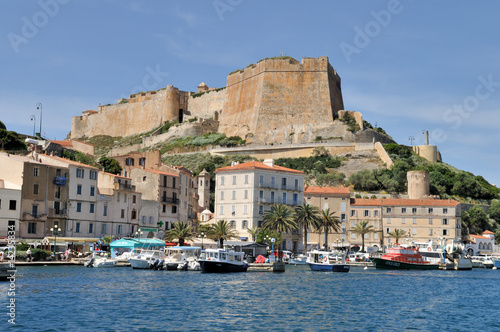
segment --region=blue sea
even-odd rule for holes
[[[353,267],[349,273],[311,272],[307,266],[287,266],[286,273],[253,272],[225,274],[205,274],[198,272],[133,270],[129,268],[92,269],[79,266],[19,267],[16,281],[15,300],[15,325],[8,324],[9,282],[0,282],[0,330],[41,331],[314,331],[469,331],[473,330],[500,331],[500,270],[476,269],[472,271],[388,271]]]

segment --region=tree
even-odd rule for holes
[[[336,215],[335,217],[335,212],[330,212],[329,208],[326,209],[321,211],[318,225],[319,227],[317,228],[321,231],[321,230],[325,232],[325,250],[328,251],[328,234],[330,230],[338,232],[340,228],[340,224],[341,224],[340,220]]]
[[[492,201],[491,205],[487,212],[490,218],[495,220],[497,222],[495,223],[500,223],[500,202],[499,200],[495,200],[493,201]]]
[[[118,161],[112,158],[106,157],[104,156],[99,159],[99,164],[104,168],[105,172],[111,173],[114,174],[120,174],[122,170],[122,168],[118,162]]]
[[[373,226],[368,224],[370,223],[369,222],[364,220],[365,221],[361,221],[357,224],[356,224],[354,229],[353,230],[354,233],[359,234],[361,235],[362,239],[362,252],[364,252],[364,246],[365,238],[365,234],[372,232],[373,232]]]
[[[308,250],[307,249],[307,233],[309,227],[315,228],[319,228],[320,216],[320,211],[317,207],[310,204],[305,203],[301,206],[298,206],[295,210],[295,220],[297,224],[302,226],[304,230],[304,251]]]
[[[271,247],[272,245],[271,239],[274,238],[275,240],[275,246],[278,247],[281,245],[282,241],[282,235],[280,232],[274,231],[272,230],[260,229],[260,231],[257,235],[257,243],[265,244]]]
[[[264,211],[263,222],[263,229],[274,230],[278,232],[286,232],[297,229],[297,224],[294,219],[293,214],[291,210],[287,205],[281,204],[276,204],[271,206],[271,210]]]
[[[399,243],[399,239],[403,238],[406,234],[404,230],[402,229],[394,229],[394,230],[388,233],[388,235],[395,238],[395,243]]]
[[[238,236],[237,232],[233,229],[231,227],[228,221],[224,220],[220,220],[215,224],[213,224],[209,230],[207,235],[211,238],[216,239],[219,243],[219,248],[223,248],[223,245],[224,241]]]
[[[183,221],[179,221],[173,224],[173,228],[166,232],[165,235],[165,240],[170,241],[177,239],[178,241],[179,246],[183,246],[185,240],[192,240],[194,236],[189,225]]]
[[[248,228],[247,231],[252,237],[252,241],[255,242],[256,240],[256,238],[259,232],[260,232],[260,228],[256,227],[251,227],[253,228]]]
[[[488,216],[484,210],[481,206],[475,205],[468,210],[462,213],[462,235],[475,234],[482,234],[482,232],[492,227]]]

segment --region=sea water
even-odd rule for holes
[[[350,273],[313,272],[306,266],[287,266],[286,273],[255,272],[220,274],[205,274],[200,272],[135,270],[123,267],[96,269],[79,266],[48,266],[44,267],[19,267],[16,282],[16,326],[8,323],[8,282],[0,283],[0,332],[9,329],[24,331],[316,331],[400,331],[405,330],[428,331],[468,331],[473,330],[500,331],[500,270],[475,269],[471,271],[389,271],[352,267]]]

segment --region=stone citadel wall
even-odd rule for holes
[[[244,69],[228,75],[226,88],[221,90],[209,90],[201,94],[183,91],[169,85],[164,89],[131,95],[129,100],[123,99],[114,105],[100,106],[98,112],[86,111],[80,116],[73,117],[72,122],[71,138],[91,137],[96,135],[127,136],[142,133],[155,129],[167,121],[177,120],[181,122],[187,118],[212,118],[219,121],[219,131],[229,136],[239,136],[246,139],[248,143],[310,142],[318,135],[328,136],[328,131],[343,132],[342,128],[332,128],[333,122],[338,116],[338,111],[344,108],[343,103],[340,78],[328,61],[327,56],[317,58],[304,58],[300,62],[291,58],[266,59]]]

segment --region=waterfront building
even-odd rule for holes
[[[252,238],[247,228],[262,227],[264,211],[271,209],[273,204],[286,204],[293,210],[296,206],[304,204],[304,172],[276,165],[273,160],[269,159],[263,162],[253,161],[239,164],[235,162],[230,166],[216,169],[215,210],[215,221],[226,219],[238,234],[241,240],[247,240]],[[303,247],[300,230],[283,235],[283,248],[297,252],[302,251]]]
[[[468,235],[468,240],[465,249],[471,256],[482,255],[490,255],[494,251],[495,241],[495,234],[489,230],[485,230],[481,235],[476,234],[472,234]]]
[[[365,219],[373,227],[373,231],[365,235],[365,246],[373,246],[392,245],[396,241],[388,234],[396,229],[402,229],[407,235],[399,241],[403,244],[414,242],[427,242],[434,240],[461,241],[461,205],[459,201],[440,199],[363,199],[351,198],[350,226],[347,230],[350,245],[361,245],[362,241],[360,235],[353,232],[354,226]]]
[[[0,238],[6,238],[10,235],[14,235],[16,239],[19,238],[20,214],[21,192],[21,186],[0,178]]]
[[[97,203],[96,222],[95,235],[99,237],[110,236],[117,237],[133,237],[138,229],[142,204],[141,193],[137,192],[132,184],[132,179],[130,178],[104,172],[98,172],[98,192],[99,194]]]
[[[328,243],[330,249],[343,247],[348,244],[346,237],[346,227],[349,222],[350,200],[350,190],[346,187],[321,187],[307,186],[304,190],[305,203],[318,207],[321,210],[330,209],[331,212],[335,212],[335,216],[338,217],[341,223],[337,232],[331,231],[328,236]],[[313,228],[309,228],[307,238],[308,247],[322,247],[325,242],[325,233],[322,234]]]

